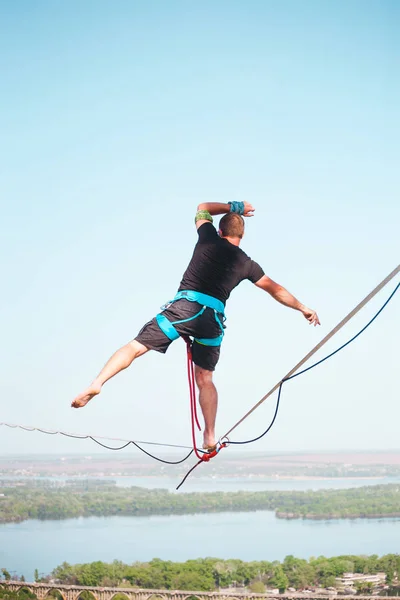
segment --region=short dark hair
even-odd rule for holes
[[[242,239],[244,234],[244,220],[242,216],[236,213],[228,213],[222,217],[219,224],[219,228],[223,237],[229,237]]]

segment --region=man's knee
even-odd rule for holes
[[[141,343],[139,342],[135,339],[128,343],[125,347],[126,348],[133,354],[133,359],[135,359],[141,356],[149,351],[149,349]]]
[[[212,384],[213,382],[212,383],[213,372],[201,368],[196,365],[195,370],[195,377],[197,385],[200,389],[206,385]]]

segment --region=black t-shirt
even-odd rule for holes
[[[227,240],[220,237],[212,224],[208,222],[200,226],[198,230],[199,239],[195,247],[191,261],[180,283],[179,290],[192,290],[207,294],[221,300],[224,304],[229,297],[231,292],[241,281],[248,279],[255,284],[264,274],[263,269],[244,252],[238,247],[232,244]]]

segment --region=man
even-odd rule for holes
[[[160,314],[144,326],[134,340],[121,348],[112,356],[92,384],[72,401],[72,407],[79,408],[84,406],[101,391],[103,384],[149,350],[165,353],[172,341],[180,336],[193,338],[192,353],[195,366],[195,377],[199,392],[199,401],[205,422],[203,448],[211,449],[216,445],[215,428],[218,395],[213,380],[213,372],[219,359],[221,343],[224,331],[224,309],[231,292],[241,281],[248,279],[258,287],[269,293],[275,300],[302,313],[313,326],[320,324],[316,312],[303,305],[284,288],[267,277],[261,267],[247,256],[239,247],[244,234],[244,217],[253,217],[254,207],[246,202],[232,202],[227,204],[215,203],[199,204],[195,220],[198,233],[198,239],[192,258],[180,284],[177,295]],[[224,215],[219,224],[219,233],[214,229],[212,216]]]

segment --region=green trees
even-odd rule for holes
[[[355,582],[355,587],[357,591],[358,594],[363,595],[368,595],[366,594],[372,593],[371,592],[373,588],[373,583],[371,582],[362,581],[359,581]]]
[[[266,589],[265,585],[263,582],[259,581],[254,581],[256,582],[251,583],[249,587],[249,589],[252,593],[256,593],[260,594],[265,593]]]
[[[386,583],[391,586],[394,582],[400,578],[400,555],[394,554],[388,554],[379,559],[379,565],[381,571],[385,572],[386,576]]]
[[[282,567],[288,581],[288,585],[297,589],[303,589],[314,584],[315,580],[315,571],[311,564],[307,561],[303,559],[298,559],[291,555],[285,557]]]
[[[273,567],[273,574],[269,582],[270,586],[278,588],[280,593],[284,593],[289,584],[289,580],[283,568],[279,563]]]
[[[322,556],[317,558],[311,558],[309,562],[312,568],[314,569],[316,582],[323,587],[334,587],[336,582],[335,578],[340,576],[346,572],[354,572],[354,562],[343,557],[332,558],[328,559]]]
[[[396,588],[400,592],[400,554],[389,554],[384,556],[359,556],[347,555],[336,557],[312,557],[309,561],[289,555],[281,562],[256,561],[246,562],[236,559],[223,560],[216,558],[205,558],[180,562],[164,561],[157,558],[145,563],[138,562],[128,565],[118,561],[107,563],[96,561],[92,563],[71,565],[65,562],[54,570],[44,581],[50,579],[59,584],[101,587],[135,587],[147,589],[173,589],[189,591],[212,591],[224,588],[240,588],[257,593],[264,593],[265,589],[278,588],[282,594],[289,586],[299,590],[318,587],[336,586],[336,578],[347,572],[366,574],[386,573],[386,580],[393,586],[391,592],[395,596]],[[0,600],[30,600],[36,597],[24,588],[16,595],[4,596],[0,585]],[[362,582],[355,584],[358,593],[368,593],[373,585]],[[85,591],[80,596],[80,600],[93,600],[93,595]],[[4,579],[10,579],[9,572],[4,567],[1,571]],[[60,598],[56,589],[51,595],[55,598]]]
[[[54,570],[44,581],[51,579],[60,584],[96,587],[135,587],[147,589],[173,589],[189,591],[212,591],[224,588],[240,588],[261,594],[268,588],[278,588],[282,594],[289,586],[299,590],[310,588],[336,586],[336,578],[347,572],[370,574],[385,572],[387,580],[400,591],[400,554],[389,554],[384,556],[358,556],[348,555],[328,558],[323,556],[310,558],[309,561],[289,555],[281,562],[256,561],[246,562],[236,559],[223,560],[216,558],[205,558],[180,562],[164,561],[157,558],[145,563],[138,562],[128,565],[118,561],[107,563],[96,561],[92,563],[71,565],[65,562]],[[26,589],[22,589],[19,596],[5,597],[0,586],[0,600],[29,600],[36,597]],[[357,586],[358,593],[368,593],[371,586],[360,582]],[[92,594],[85,591],[80,595],[80,600],[93,600]],[[3,577],[7,579],[10,575],[6,569],[1,569]],[[59,595],[56,589],[51,595],[58,599]]]
[[[0,588],[0,600],[37,600],[35,595],[25,588],[22,589],[17,592],[13,592],[7,589]]]
[[[59,566],[54,569],[52,573],[52,577],[57,581],[66,585],[73,585],[78,582],[76,573],[80,566],[80,565],[73,566],[66,562],[64,562]]]
[[[69,485],[62,487],[40,485],[36,483],[22,487],[4,487],[0,489],[4,496],[0,505],[0,522],[22,521],[29,518],[48,519],[61,519],[82,516],[130,515],[135,516],[174,514],[190,514],[207,512],[273,510],[279,518],[298,518],[317,519],[392,516],[400,516],[400,491],[397,485],[374,486],[354,489],[299,492],[293,491],[282,492],[276,491],[223,493],[225,492],[205,493],[176,494],[163,490],[151,490],[140,488],[121,488],[110,486],[97,487]]]
[[[55,589],[51,589],[46,596],[46,598],[51,598],[55,600],[63,600],[63,597],[59,590]]]
[[[278,588],[282,594],[289,586],[299,590],[316,587],[328,587],[336,585],[336,578],[346,572],[369,573],[385,572],[393,583],[398,582],[400,573],[400,554],[392,554],[381,557],[375,555],[367,556],[312,557],[309,561],[289,555],[281,562],[256,561],[246,562],[237,559],[223,560],[216,558],[207,558],[191,560],[181,563],[161,560],[156,558],[149,562],[126,565],[116,560],[110,564],[99,562],[74,565],[63,563],[52,572],[51,578],[62,584],[74,585],[105,586],[132,586],[146,589],[177,589],[191,591],[212,591],[222,588],[237,587],[250,590],[254,592],[268,588]],[[368,589],[361,587],[360,591]]]

